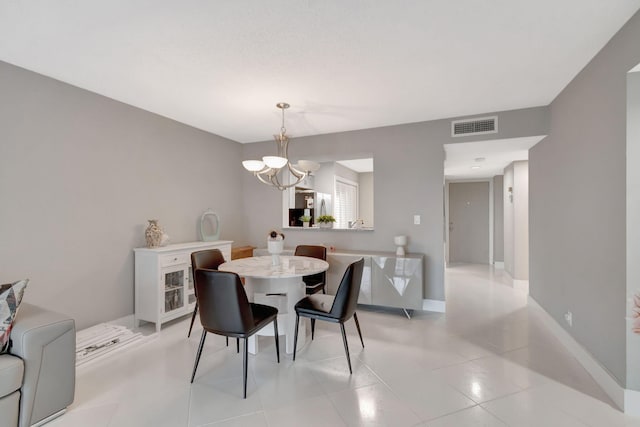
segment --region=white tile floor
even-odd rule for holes
[[[348,374],[339,327],[318,321],[315,340],[300,351],[295,364],[288,355],[277,365],[272,340],[264,336],[260,354],[249,359],[248,398],[242,399],[242,356],[235,353],[235,345],[225,347],[224,338],[209,335],[194,384],[189,382],[201,331],[200,326],[187,340],[188,318],[165,326],[157,339],[82,369],[78,372],[75,402],[66,414],[50,423],[49,427],[192,426],[336,426],[374,425],[443,427],[478,426],[640,426],[640,419],[629,418],[611,406],[611,402],[589,375],[545,328],[537,312],[526,304],[526,295],[511,288],[499,270],[493,271],[489,266],[465,265],[446,269],[447,313],[416,313],[410,321],[399,311],[358,310],[366,347],[361,348],[353,322],[347,324],[354,369],[353,376]]]

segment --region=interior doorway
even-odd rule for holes
[[[494,265],[497,268],[502,268],[515,279],[528,280],[528,178],[527,165],[529,149],[543,139],[545,135],[526,137],[495,139],[444,144],[445,155],[444,168],[444,233],[445,237],[444,246],[445,267],[454,262],[470,262]],[[476,184],[485,187],[476,203],[471,199],[462,201],[465,207],[468,200],[471,204],[468,208],[479,208],[478,203],[482,203],[485,207],[473,214],[471,231],[465,232],[465,219],[458,216],[465,211],[454,212],[450,220],[450,186],[454,185],[454,198],[456,190],[455,186]],[[454,211],[456,200],[452,200]],[[480,246],[477,250],[474,245]]]
[[[452,182],[448,184],[448,249],[448,263],[456,263],[490,264],[491,231],[490,226],[490,184],[487,180],[478,182]]]

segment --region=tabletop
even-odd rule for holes
[[[316,274],[328,270],[329,264],[325,261],[315,258],[300,256],[280,256],[280,264],[277,266],[272,266],[272,256],[261,256],[257,257],[242,258],[226,262],[217,267],[219,271],[223,271],[234,272],[243,277],[262,278],[285,278],[298,277]]]

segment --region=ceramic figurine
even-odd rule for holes
[[[168,237],[164,233],[162,229],[158,224],[158,219],[152,219],[148,220],[149,224],[145,231],[145,236],[147,247],[152,248],[160,247],[164,243],[166,244]]]

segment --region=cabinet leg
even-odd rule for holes
[[[411,319],[411,315],[410,314],[407,310],[408,309],[403,308],[403,310],[405,314],[408,319]]]

